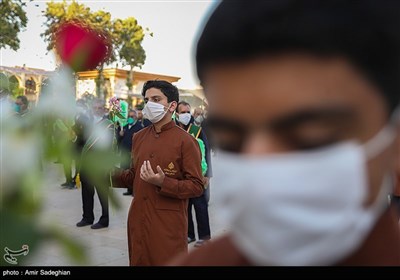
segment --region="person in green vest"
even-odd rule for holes
[[[196,216],[198,236],[199,240],[195,243],[195,247],[200,247],[206,242],[211,239],[211,232],[209,223],[208,204],[205,194],[205,191],[200,197],[190,198],[188,206],[188,243],[196,242],[192,211],[192,207],[194,207]],[[176,123],[194,137],[198,142],[200,147],[202,158],[201,164],[202,170],[202,174],[204,177],[205,185],[208,185],[208,173],[209,167],[207,159],[207,139],[204,134],[201,133],[201,127],[194,126],[194,119],[190,112],[191,112],[191,108],[190,104],[184,101],[178,103],[176,114]]]

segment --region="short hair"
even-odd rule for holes
[[[185,101],[181,101],[177,104],[176,111],[177,113],[178,111],[178,109],[180,105],[185,106],[189,106],[191,109],[191,105],[187,102]]]
[[[197,71],[200,81],[203,81],[205,72],[209,67],[220,63],[244,61],[262,55],[271,55],[292,52],[301,52],[325,57],[344,56],[366,77],[378,86],[387,102],[389,109],[393,110],[399,102],[400,96],[400,0],[365,0],[361,1],[335,0],[279,0],[259,1],[229,0],[222,1],[209,18],[198,40],[196,54]]]
[[[177,87],[170,83],[166,81],[162,80],[152,80],[145,82],[145,83],[142,90],[142,96],[145,97],[145,94],[148,89],[153,88],[159,89],[162,93],[166,96],[169,103],[174,101],[179,102],[179,92]]]
[[[21,95],[16,97],[18,98],[16,99],[20,99],[22,103],[26,106],[30,105],[29,104],[29,102],[26,96],[25,95]]]

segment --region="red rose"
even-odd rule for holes
[[[63,62],[72,68],[75,72],[95,69],[99,65],[104,62],[110,53],[111,47],[105,35],[98,32],[88,27],[76,22],[68,22],[61,25],[56,35],[56,49]]]

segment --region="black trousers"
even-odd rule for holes
[[[203,240],[207,240],[211,238],[208,210],[208,204],[205,196],[203,192],[203,195],[199,197],[189,199],[188,208],[188,237],[195,240],[195,235],[193,219],[192,214],[192,206],[194,206],[197,224],[198,237]]]
[[[86,175],[81,171],[80,176],[82,192],[83,216],[84,220],[90,223],[93,223],[95,218],[93,210],[94,208],[94,198],[95,188],[98,195],[102,209],[102,215],[99,220],[99,223],[105,226],[109,226],[109,218],[108,195],[108,187],[104,190],[99,191],[99,187],[92,184]]]

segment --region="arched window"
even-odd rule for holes
[[[12,93],[19,94],[18,89],[20,89],[20,83],[18,79],[14,74],[13,76],[9,77],[9,82],[10,90]]]

